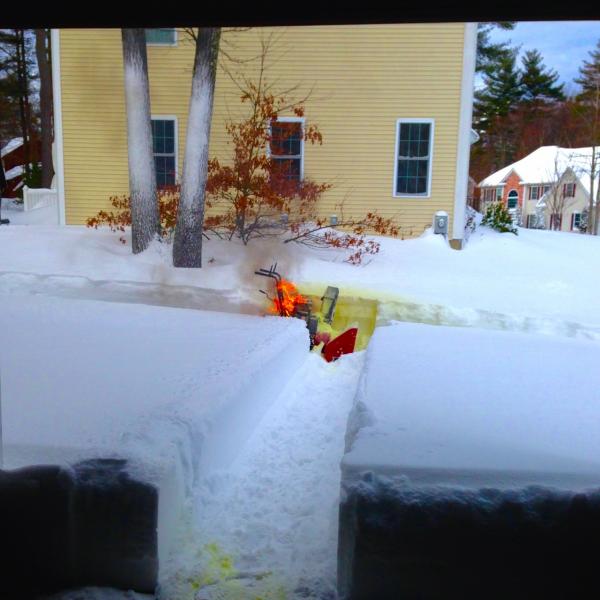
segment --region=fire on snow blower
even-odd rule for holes
[[[308,329],[311,349],[320,347],[322,356],[329,362],[334,361],[342,355],[354,352],[358,331],[357,327],[351,327],[332,339],[333,328],[331,327],[334,317],[340,289],[329,285],[321,299],[320,311],[314,312],[313,302],[301,295],[293,283],[283,278],[277,271],[277,262],[268,269],[259,268],[255,274],[272,279],[275,284],[276,298],[272,298],[265,290],[259,290],[271,300],[270,312],[285,317],[299,318],[305,321]]]

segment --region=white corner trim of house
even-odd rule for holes
[[[470,149],[472,143],[472,118],[474,86],[477,34],[477,23],[465,23],[464,36],[463,60],[459,122],[459,132],[457,148],[457,156],[455,186],[455,196],[453,216],[452,239],[462,240],[464,235]]]
[[[58,196],[59,225],[66,225],[65,212],[64,164],[63,139],[62,104],[61,85],[60,40],[59,29],[51,29],[52,59],[53,108],[54,120],[54,130],[55,150],[53,158],[55,162],[54,166]]]

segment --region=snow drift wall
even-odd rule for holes
[[[338,587],[342,598],[396,598],[569,597],[575,586],[593,582],[594,566],[589,549],[600,533],[600,436],[596,435],[600,414],[598,399],[600,347],[596,343],[469,329],[399,323],[377,329],[367,351],[367,360],[349,423],[343,469],[338,556]],[[586,384],[576,385],[584,373]]]
[[[157,307],[12,295],[2,297],[0,350],[4,452],[4,468],[11,469],[33,465],[57,465],[70,471],[89,460],[125,461],[111,480],[117,482],[124,477],[143,486],[146,500],[156,514],[145,525],[150,539],[158,530],[154,555],[149,549],[148,560],[164,564],[172,544],[172,535],[186,499],[190,499],[201,479],[233,462],[253,430],[282,387],[308,356],[308,336],[304,323],[294,319],[267,318]],[[110,509],[90,500],[69,517],[84,520],[90,511],[105,511],[110,523]],[[123,569],[130,574],[129,585],[134,588],[136,568]],[[119,496],[118,488],[109,487],[115,504]],[[94,468],[87,468],[87,480],[94,482]],[[124,556],[114,555],[121,565],[129,564]],[[114,531],[116,539],[126,533]],[[118,580],[119,585],[127,587],[127,581]],[[126,528],[128,519],[120,519]]]

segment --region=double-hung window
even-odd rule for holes
[[[434,121],[430,119],[398,119],[396,134],[396,152],[394,186],[394,196],[430,197]]]
[[[494,195],[495,191],[494,188],[485,188],[483,192],[483,198],[485,202],[492,202],[494,199]]]
[[[174,46],[177,44],[177,34],[175,28],[158,28],[154,29],[145,29],[146,41],[147,45]]]
[[[531,186],[529,189],[529,200],[538,200],[540,196],[540,186]]]
[[[574,230],[579,230],[579,229],[581,225],[581,213],[573,213],[571,217],[571,229]]]
[[[563,197],[566,198],[570,198],[575,196],[576,183],[567,183],[563,185]]]
[[[304,131],[304,119],[300,117],[279,117],[271,126],[270,158],[275,161],[276,172],[278,176],[287,181],[300,182],[303,178]]]
[[[176,119],[173,117],[152,117],[153,152],[155,163],[157,186],[162,187],[175,185],[177,176],[177,152]]]

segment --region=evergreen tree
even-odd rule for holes
[[[590,195],[588,207],[589,223],[587,229],[587,233],[592,235],[600,233],[600,190],[595,185],[600,163],[600,39],[595,49],[590,52],[591,60],[584,62],[580,69],[580,77],[574,81],[582,86],[582,91],[577,98],[579,102],[577,112],[583,124],[590,145],[593,149],[590,162],[585,169],[590,178]]]
[[[31,30],[17,29],[0,29],[0,91],[3,111],[0,120],[0,131],[5,142],[12,137],[22,137],[24,141],[24,148],[26,160],[25,168],[28,173],[30,169],[30,144],[31,138],[36,136],[37,122],[37,116],[32,109],[32,82],[37,76],[33,45],[34,38]]]
[[[475,93],[475,112],[478,128],[484,131],[489,128],[497,116],[503,117],[522,100],[523,94],[520,80],[521,74],[516,65],[516,49],[512,49],[498,58],[495,69],[483,74],[484,88]]]
[[[564,100],[563,84],[558,84],[559,74],[554,70],[549,69],[544,65],[542,56],[539,51],[534,49],[526,52],[522,59],[522,70],[520,78],[520,82],[523,101],[528,102],[532,102],[548,100]]]
[[[512,30],[515,26],[515,22],[488,22],[478,24],[477,43],[477,50],[476,71],[489,74],[495,70],[499,60],[510,52],[509,43],[492,43],[490,40],[490,32],[495,28],[506,30]]]
[[[582,86],[582,92],[577,98],[581,100],[586,100],[593,99],[597,93],[600,86],[600,41],[599,39],[595,50],[590,51],[591,60],[589,61],[584,60],[583,66],[579,70],[581,76],[573,81]]]

